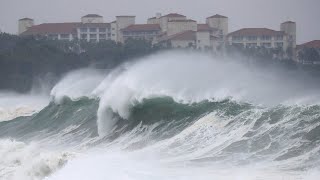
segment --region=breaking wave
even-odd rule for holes
[[[306,80],[297,74],[268,68],[264,69],[226,59],[217,60],[202,54],[169,52],[150,56],[140,60],[122,65],[116,69],[106,72],[90,69],[84,69],[69,73],[51,91],[51,102],[40,111],[28,116],[22,116],[0,123],[0,168],[0,179],[47,179],[52,180],[73,179],[207,179],[315,179],[319,176],[320,158],[320,111],[318,87],[311,79]]]

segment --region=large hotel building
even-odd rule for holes
[[[199,49],[216,50],[227,45],[240,45],[244,47],[252,47],[263,46],[267,48],[283,48],[284,51],[289,47],[296,48],[296,23],[289,21],[285,22],[280,25],[280,30],[275,30],[264,28],[245,28],[229,33],[228,26],[228,17],[217,14],[206,18],[204,23],[199,23],[194,20],[190,19],[183,15],[176,13],[172,13],[164,15],[157,13],[155,17],[149,18],[145,24],[136,24],[135,20],[135,16],[116,16],[115,21],[106,23],[101,15],[93,14],[89,14],[82,17],[80,22],[48,23],[35,25],[33,19],[25,18],[19,20],[19,35],[28,35],[45,36],[52,39],[63,40],[80,40],[97,42],[105,40],[111,40],[124,43],[128,38],[137,39],[145,39],[155,44],[159,44],[176,48],[182,48],[191,47]]]

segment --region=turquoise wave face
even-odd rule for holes
[[[203,162],[232,162],[236,164],[248,164],[254,161],[270,161],[280,163],[283,167],[303,169],[319,165],[320,125],[320,106],[316,105],[310,106],[280,106],[269,108],[260,107],[245,103],[238,103],[230,100],[218,101],[203,101],[198,103],[186,104],[178,103],[169,97],[158,97],[156,98],[146,99],[130,108],[130,118],[124,119],[115,112],[113,114],[118,120],[110,134],[105,137],[99,137],[97,132],[96,113],[98,108],[99,100],[84,98],[75,101],[65,98],[61,104],[51,103],[41,111],[33,116],[17,118],[11,121],[0,123],[0,137],[5,138],[9,137],[21,141],[30,142],[43,139],[59,139],[55,145],[62,145],[73,146],[91,138],[90,146],[100,146],[119,143],[123,149],[130,150],[142,149],[164,141],[168,142],[161,147],[165,153],[176,151],[186,154],[206,150],[198,156],[194,156],[188,160],[196,163]]]
[[[35,138],[40,139],[58,134],[67,128],[71,126],[78,127],[71,132],[67,132],[67,133],[63,135],[69,135],[71,139],[78,136],[75,134],[71,134],[81,131],[87,131],[82,136],[97,136],[96,117],[96,111],[98,107],[98,102],[87,98],[83,98],[77,101],[72,101],[66,97],[61,104],[56,104],[52,102],[46,107],[38,113],[31,116],[23,117],[19,117],[13,120],[1,123],[0,126],[1,131],[0,136],[5,137],[11,137],[18,140],[31,141],[35,139]]]

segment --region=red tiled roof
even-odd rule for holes
[[[77,23],[46,23],[38,25],[33,26],[29,28],[27,28],[29,29],[22,34],[24,35],[41,34],[47,34],[51,33],[55,34],[64,33],[75,33],[76,31],[76,27],[80,25],[82,23]]]
[[[228,36],[234,36],[232,35],[241,36],[256,36],[267,35],[271,36],[276,35],[283,35],[286,33],[283,31],[277,31],[265,28],[243,28],[245,29],[241,29],[228,34]]]
[[[103,17],[97,14],[88,14],[82,17]]]
[[[210,31],[210,28],[208,24],[197,24],[197,30],[200,31]]]
[[[131,25],[121,30],[124,31],[152,31],[161,30],[160,25],[158,24],[133,24],[135,25]]]
[[[186,17],[186,16],[176,13],[170,13],[168,14],[161,17]]]
[[[21,18],[23,19],[18,19],[21,20],[34,20],[30,18]]]
[[[183,20],[171,20],[168,22],[197,22],[194,20],[190,19],[187,19]]]
[[[209,17],[206,18],[228,18],[228,17],[217,14]]]
[[[167,37],[163,40],[196,40],[196,32],[194,31],[188,30],[190,31],[187,31],[181,32]]]
[[[320,40],[315,40],[299,45],[299,47],[303,47],[312,48],[320,49]]]

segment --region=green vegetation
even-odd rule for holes
[[[124,62],[154,53],[166,48],[160,45],[154,47],[150,42],[143,40],[128,39],[124,44],[115,42],[110,40],[100,42],[72,41],[67,41],[51,40],[44,37],[21,37],[4,33],[0,33],[0,90],[8,89],[25,92],[30,90],[34,82],[35,78],[44,76],[48,74],[58,78],[69,71],[80,68],[90,66],[103,69],[112,68]],[[270,66],[277,68],[281,67],[292,70],[302,70],[306,72],[311,72],[313,76],[320,77],[320,65],[301,65],[297,64],[292,60],[293,56],[292,49],[288,49],[284,53],[282,49],[272,49],[260,47],[247,48],[235,46],[229,46],[220,50],[235,59],[242,59],[245,63],[258,65],[263,67]],[[308,60],[314,62],[320,59],[319,54],[315,49],[304,49],[298,53],[299,59]],[[199,51],[193,47],[189,47],[191,51]]]
[[[320,63],[320,55],[318,51],[316,49],[312,48],[305,48],[301,50],[300,50],[298,54],[299,59],[305,63],[308,64],[316,63]]]
[[[112,41],[94,42],[64,41],[52,40],[42,37],[34,37],[30,36],[26,37],[21,37],[4,33],[0,33],[0,89],[11,89],[23,92],[30,90],[35,77],[43,76],[49,73],[56,75],[58,77],[71,70],[79,68],[86,67],[90,65],[99,68],[111,68],[125,61],[147,55],[160,49],[157,47],[152,47],[151,43],[143,40],[137,40],[129,39],[126,43],[122,44]]]

